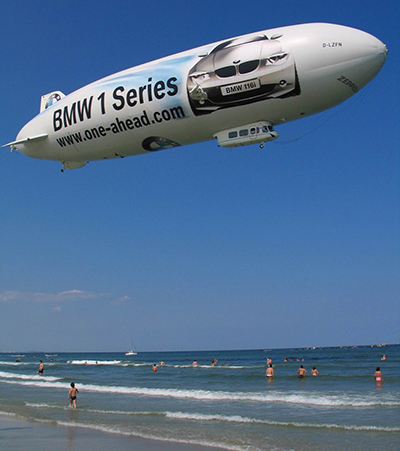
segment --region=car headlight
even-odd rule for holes
[[[284,52],[282,52],[269,56],[266,60],[266,64],[276,65],[284,63],[288,58],[288,53]]]
[[[197,73],[190,75],[191,80],[195,83],[201,83],[209,79],[210,79],[210,75],[207,73],[200,73],[196,74]]]

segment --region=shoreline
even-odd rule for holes
[[[1,442],[5,449],[12,451],[24,451],[28,449],[39,449],[43,451],[63,450],[70,451],[86,450],[107,451],[111,449],[117,449],[121,451],[161,451],[185,450],[192,451],[215,451],[221,448],[184,443],[164,441],[120,434],[110,433],[103,431],[73,426],[61,425],[55,422],[51,424],[44,424],[40,422],[23,418],[17,415],[0,413],[0,432]]]

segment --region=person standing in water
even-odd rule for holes
[[[297,372],[298,373],[298,377],[300,378],[304,378],[307,373],[308,372],[304,369],[303,365],[300,365],[300,367]]]
[[[40,361],[39,368],[37,374],[43,375],[44,367],[44,365],[41,359]]]
[[[316,367],[317,366],[313,366],[312,370],[311,371],[312,376],[317,376],[319,373]]]
[[[274,370],[271,362],[268,367],[266,371],[265,377],[274,377]]]
[[[79,392],[77,388],[75,388],[75,386],[74,382],[71,382],[70,387],[71,385],[70,391],[69,389],[68,397],[70,400],[70,407],[72,407],[73,406],[76,410],[77,406],[77,393]]]
[[[377,368],[376,366],[376,370],[374,375],[376,382],[382,382],[383,380],[382,374],[380,370],[380,369],[379,365]]]

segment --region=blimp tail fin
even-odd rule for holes
[[[40,112],[41,112],[48,108],[58,101],[65,97],[65,94],[60,91],[55,91],[44,95],[41,97]]]
[[[1,147],[6,147],[11,146],[11,149],[14,149],[17,144],[21,144],[29,142],[42,140],[48,137],[48,134],[42,134],[40,135],[39,135],[18,140],[2,145]]]

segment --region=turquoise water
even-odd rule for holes
[[[136,356],[126,356],[122,353],[61,353],[46,356],[41,353],[23,355],[17,363],[17,354],[0,354],[0,413],[43,422],[102,430],[107,432],[169,441],[210,445],[233,450],[328,450],[347,449],[352,450],[399,449],[400,437],[400,345],[383,348],[360,347],[356,348],[342,348],[193,352],[140,353]],[[72,380],[79,390],[77,411],[68,407],[67,393]],[[310,374],[313,365],[319,369],[319,376],[299,379],[295,376],[301,363]],[[265,378],[267,356],[272,359],[276,377],[272,381]],[[376,384],[373,375],[379,364],[385,381]],[[45,367],[43,376],[37,375],[39,359],[43,360]],[[159,370],[153,374],[152,367],[156,362]],[[218,359],[217,366],[211,367],[212,359]],[[387,361],[380,361],[383,353],[387,355]],[[199,363],[197,367],[191,366],[194,359]],[[284,357],[293,359],[285,364]]]

